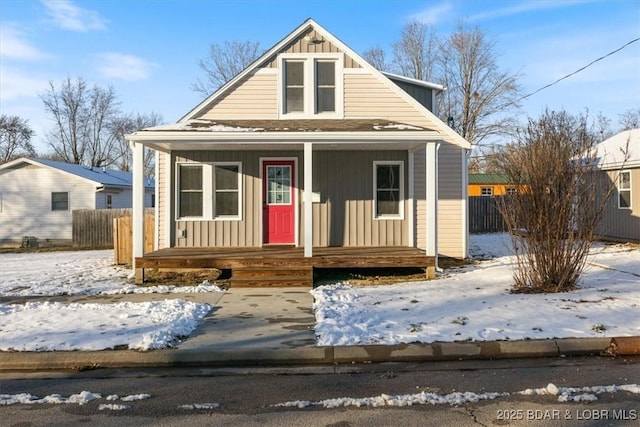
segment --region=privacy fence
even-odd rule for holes
[[[114,248],[114,219],[122,217],[131,217],[132,213],[132,209],[108,209],[88,210],[74,210],[72,213],[72,236],[73,246],[85,248]],[[145,214],[153,214],[154,208],[145,208]]]
[[[474,196],[469,198],[469,233],[478,233],[501,232],[507,229],[504,219],[497,207],[501,197],[490,197]]]

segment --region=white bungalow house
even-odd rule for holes
[[[134,260],[138,281],[143,277],[143,268],[196,266],[234,269],[234,277],[247,267],[249,255],[258,261],[268,256],[286,258],[288,267],[309,268],[386,265],[394,266],[413,257],[415,263],[436,271],[438,255],[461,258],[467,257],[467,154],[471,145],[437,117],[436,98],[445,88],[436,84],[381,72],[311,18],[300,25],[238,75],[172,125],[144,129],[129,135],[134,161]],[[156,151],[158,205],[155,241],[158,250],[148,256],[143,252],[142,155],[145,147]]]
[[[603,217],[598,226],[597,232],[602,238],[614,240],[629,241],[640,241],[640,129],[630,129],[615,135],[603,141],[596,146],[596,151],[598,156],[597,165],[603,178],[615,185],[615,191],[608,201]]]
[[[102,168],[89,168],[84,166],[41,159],[20,158],[0,166],[0,245],[19,245],[25,237],[36,239],[43,244],[63,244],[70,243],[72,238],[72,211],[80,209],[111,209],[132,207],[132,173]],[[147,178],[144,182],[144,205],[150,208],[154,203],[154,181]]]

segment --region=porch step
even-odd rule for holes
[[[312,287],[313,283],[313,268],[309,266],[247,266],[247,267],[232,268],[231,287],[238,287]]]

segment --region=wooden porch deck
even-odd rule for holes
[[[313,249],[313,258],[304,258],[304,249],[287,246],[268,246],[260,248],[198,247],[188,248],[167,248],[148,253],[136,259],[136,282],[141,283],[144,279],[144,269],[153,268],[185,268],[202,269],[207,268],[228,269],[232,271],[231,286],[313,286],[313,268],[381,268],[408,267],[425,268],[428,276],[434,273],[435,265],[435,258],[426,256],[424,251],[416,248],[404,247],[319,247]]]

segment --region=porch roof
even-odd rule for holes
[[[144,129],[127,136],[130,141],[139,142],[148,147],[162,151],[179,150],[252,150],[268,144],[269,149],[278,150],[302,149],[303,143],[308,142],[314,143],[314,149],[330,150],[389,149],[412,149],[424,147],[425,143],[431,141],[442,141],[442,136],[437,130],[381,119],[307,119],[285,120],[214,120],[193,119],[182,122]]]

